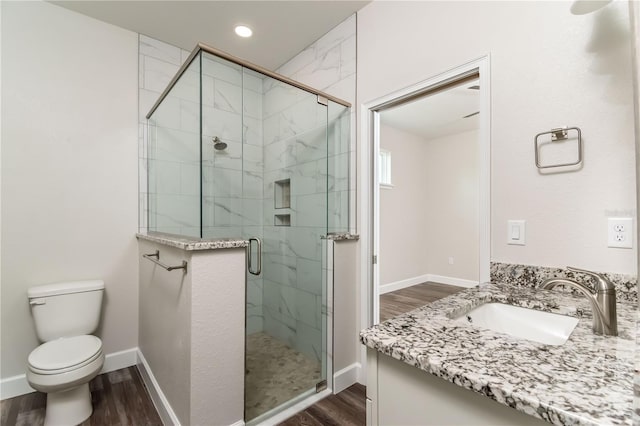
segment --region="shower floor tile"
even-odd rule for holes
[[[321,364],[311,359],[264,332],[247,335],[246,348],[245,406],[246,407],[245,420],[246,422],[286,402],[296,396],[314,387],[321,377]]]

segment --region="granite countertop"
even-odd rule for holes
[[[239,248],[248,247],[248,240],[240,239],[208,239],[184,238],[175,236],[163,235],[151,235],[138,233],[136,236],[137,238],[182,249],[187,251],[208,250],[220,249]]]
[[[359,240],[359,236],[358,234],[354,234],[347,232],[335,232],[333,233],[329,233],[325,236],[322,236],[322,239],[332,240],[336,241],[357,240]]]
[[[632,424],[635,330],[637,312],[634,304],[617,301],[619,337],[608,337],[593,335],[591,309],[588,300],[560,291],[550,291],[493,283],[469,289],[437,301],[364,330],[360,334],[361,342],[371,348],[463,387],[484,395],[510,407],[557,425]],[[566,343],[559,346],[546,345],[475,327],[471,324],[454,322],[453,319],[486,302],[499,302],[582,318]]]
[[[188,238],[163,234],[161,235],[153,235],[137,233],[136,237],[146,240],[178,248],[189,251],[200,250],[222,249],[247,247],[249,242],[244,239],[227,238],[209,239]],[[360,239],[358,234],[344,233],[330,233],[322,238],[324,239],[337,241],[356,240]]]

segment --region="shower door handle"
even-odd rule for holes
[[[262,244],[260,238],[249,238],[249,244],[247,248],[248,252],[248,270],[251,274],[256,275],[260,275],[262,267]],[[257,244],[257,264],[256,271],[252,270],[252,243],[254,240]]]

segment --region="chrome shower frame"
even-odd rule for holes
[[[232,55],[225,52],[202,43],[198,43],[196,47],[185,61],[146,116],[149,119],[165,98],[192,62],[200,52],[206,52],[226,60],[257,72],[290,85],[327,99],[346,107],[352,107],[351,103],[317,90],[311,87],[255,64]]]

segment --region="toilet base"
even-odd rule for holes
[[[44,426],[59,426],[78,425],[91,416],[93,409],[91,401],[91,396],[88,383],[86,383],[65,391],[48,393],[47,398],[45,419]]]

